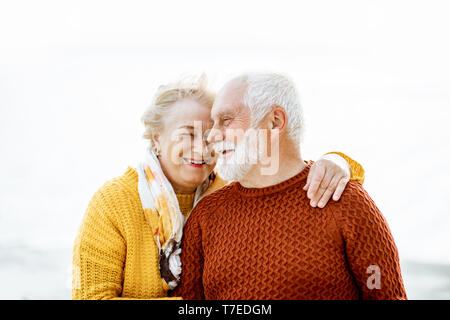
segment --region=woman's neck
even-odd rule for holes
[[[196,191],[196,187],[194,188],[188,188],[180,186],[178,186],[171,181],[170,182],[170,178],[169,181],[171,184],[173,188],[175,193],[178,194],[191,194],[195,192]]]
[[[195,192],[197,187],[198,186],[185,186],[181,185],[175,181],[172,177],[170,173],[166,168],[164,161],[161,157],[158,157],[162,170],[164,174],[172,186],[173,189],[176,194],[191,194]]]

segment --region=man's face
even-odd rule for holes
[[[208,136],[208,142],[213,143],[222,142],[238,144],[245,132],[250,127],[251,119],[250,109],[241,102],[246,89],[245,84],[239,81],[233,81],[233,82],[226,84],[218,94],[214,102],[211,112],[211,118],[214,123],[213,129]],[[227,157],[231,155],[233,151],[229,150],[222,155]]]
[[[229,83],[218,93],[211,111],[211,117],[214,123],[213,128],[208,136],[208,142],[212,144],[218,157],[218,163],[219,175],[228,180],[238,180],[244,176],[250,170],[251,166],[245,159],[246,154],[248,150],[248,137],[246,133],[251,124],[251,113],[249,108],[243,104],[242,99],[246,89],[245,83],[236,80]]]

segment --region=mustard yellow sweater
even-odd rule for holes
[[[158,265],[158,249],[153,238],[151,228],[144,215],[138,192],[138,176],[136,171],[129,167],[124,174],[105,183],[94,195],[88,206],[75,241],[73,252],[72,293],[72,299],[178,299],[167,297],[167,291],[163,288]],[[193,207],[194,194],[177,195],[181,210],[186,216]],[[341,153],[352,166],[352,179],[362,182],[364,178],[364,169],[357,163]],[[208,190],[207,194],[213,192],[227,183],[219,177]]]

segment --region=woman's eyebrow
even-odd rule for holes
[[[194,130],[194,126],[190,125],[183,125],[178,128],[180,129],[185,128],[189,130]]]

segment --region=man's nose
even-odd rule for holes
[[[212,128],[209,133],[207,137],[207,140],[208,144],[214,143],[218,142],[223,141],[223,136],[222,131],[216,128]]]

